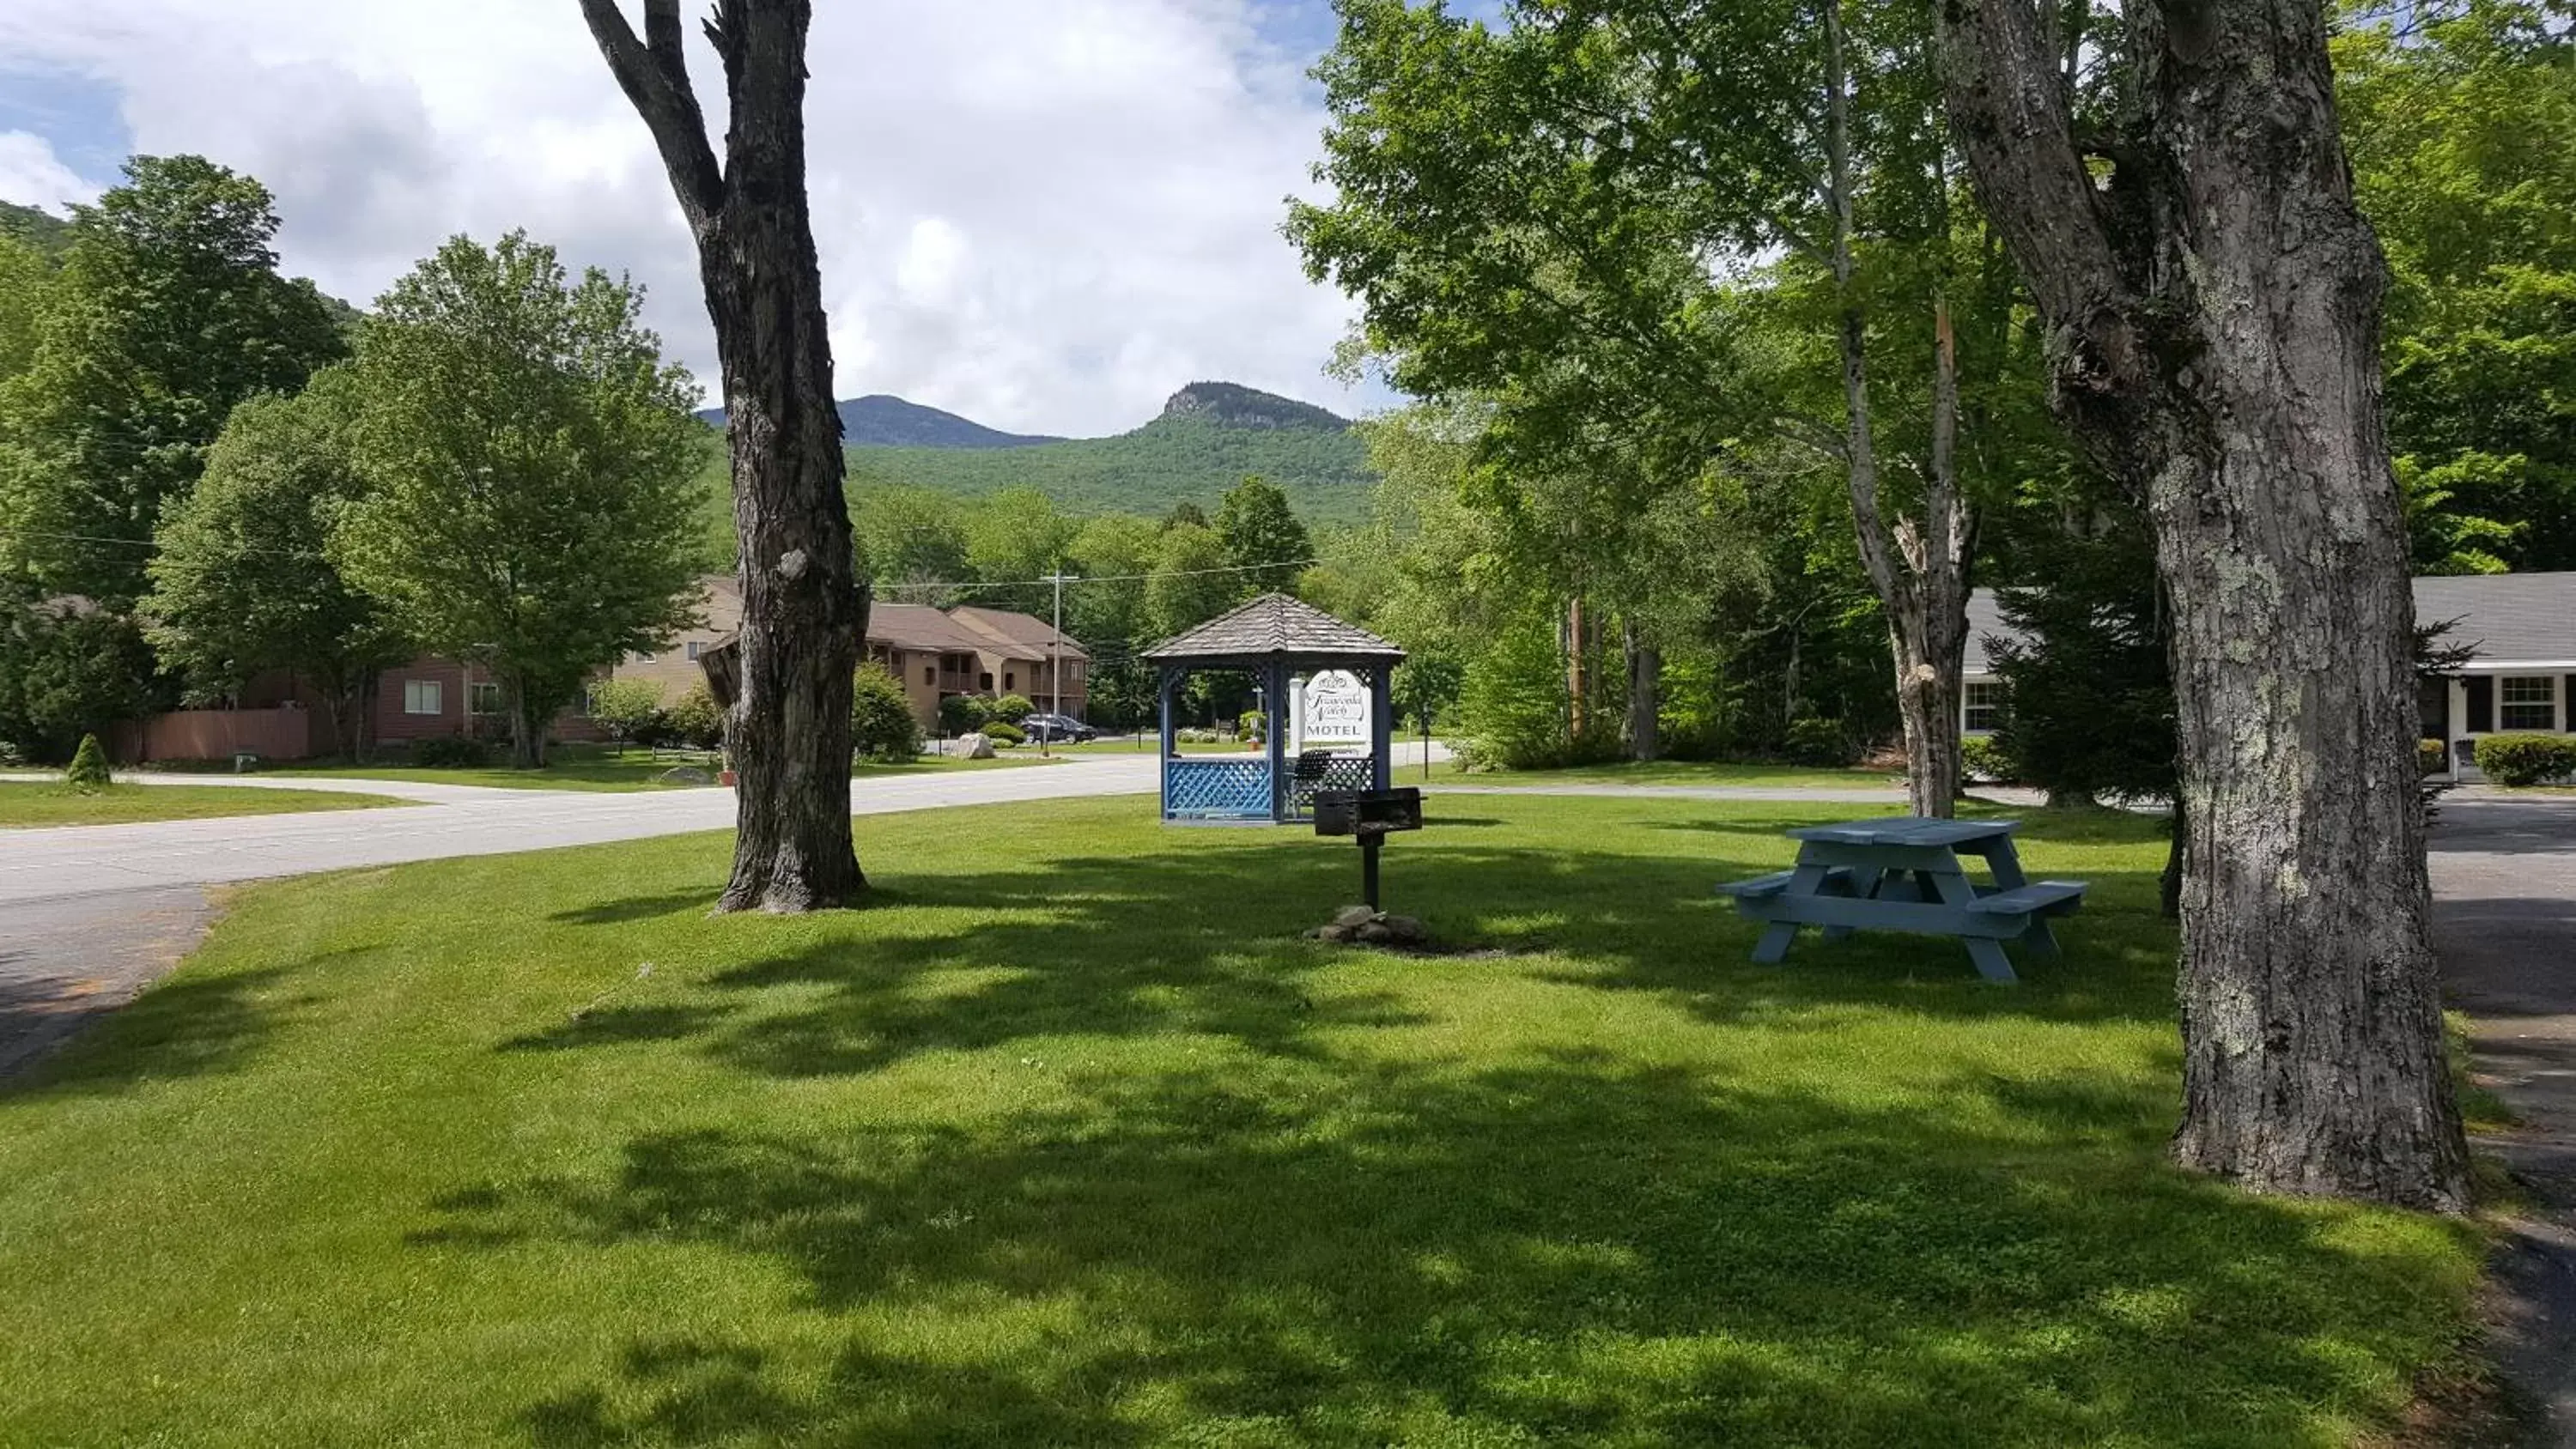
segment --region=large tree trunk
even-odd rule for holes
[[[2069,124],[2069,97],[2053,44],[2023,0],[1951,0],[1942,17],[1950,110],[1980,190],[2048,320],[2056,406],[2099,462],[2140,489],[2153,519],[2173,616],[2186,837],[2181,982],[2186,1103],[2173,1151],[2181,1162],[2264,1190],[2345,1195],[2453,1211],[2467,1204],[2466,1151],[2443,1052],[2437,978],[2425,935],[2428,895],[2414,768],[2415,696],[2406,544],[2380,423],[2378,331],[2383,269],[2374,239],[2355,209],[2334,113],[2322,7],[2241,0],[2133,1],[2128,10],[2137,77],[2135,123],[2093,150],[2115,163],[2109,187],[2097,188]]]
[[[1659,721],[1661,661],[1660,651],[1643,639],[1633,621],[1623,621],[1623,639],[1628,669],[1628,701],[1627,744],[1630,759],[1639,762],[1652,762],[1661,756]]]
[[[1839,7],[1823,6],[1828,64],[1828,180],[1835,212],[1831,266],[1841,297],[1839,339],[1846,412],[1845,464],[1858,548],[1886,618],[1906,751],[1909,805],[1916,816],[1950,817],[1962,778],[1960,699],[1966,629],[1967,570],[1973,535],[1954,467],[1958,396],[1954,346],[1946,302],[1935,298],[1935,358],[1930,457],[1925,470],[1924,521],[1901,519],[1891,528],[1882,509],[1866,352],[1867,318],[1855,260],[1854,182],[1850,166],[1849,82]]]
[[[849,705],[868,612],[855,571],[828,334],[806,194],[802,105],[810,0],[718,0],[706,30],[725,66],[729,125],[724,165],[717,167],[684,65],[677,0],[646,0],[641,43],[611,0],[580,0],[586,19],[621,86],[652,129],[698,245],[707,306],[717,334],[729,428],[743,613],[739,634],[739,694],[728,712],[728,746],[739,785],[735,867],[718,909],[800,911],[848,904],[867,888],[851,841]]]

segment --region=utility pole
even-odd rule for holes
[[[1063,573],[1060,569],[1043,579],[1054,587],[1054,613],[1051,646],[1051,678],[1052,694],[1050,713],[1057,720],[1062,720],[1062,693],[1063,643],[1062,622],[1063,588],[1067,582],[1079,582],[1079,577]],[[1041,757],[1049,755],[1053,725],[1041,735]]]

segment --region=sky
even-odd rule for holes
[[[1099,437],[1139,425],[1189,380],[1234,380],[1355,414],[1391,401],[1374,388],[1349,389],[1322,371],[1354,312],[1336,291],[1309,283],[1279,230],[1289,194],[1309,196],[1324,116],[1306,71],[1331,38],[1325,0],[818,0],[809,50],[809,183],[841,397],[890,392],[1012,431]],[[611,81],[571,0],[9,0],[0,7],[0,199],[54,208],[94,198],[129,153],[197,152],[258,178],[277,195],[283,268],[363,306],[451,234],[489,241],[514,226],[558,247],[569,264],[627,273],[648,288],[647,319],[712,393],[717,372],[691,245],[644,127]],[[721,85],[712,56],[696,41],[699,90],[720,133]]]

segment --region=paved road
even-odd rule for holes
[[[2549,1443],[2576,1449],[2576,800],[2452,796],[2442,805],[2430,859],[2435,898],[2434,932],[2452,1003],[2471,1015],[2476,1061],[2521,1121],[2518,1131],[2483,1140],[2521,1179],[2534,1202],[2499,1266],[2497,1342],[2501,1367],[2550,1414]]]

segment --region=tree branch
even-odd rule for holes
[[[647,125],[664,160],[676,196],[693,229],[701,227],[723,204],[726,180],[706,137],[705,120],[686,73],[678,0],[645,0],[645,38],[640,41],[613,0],[579,0],[581,11],[614,78]]]

